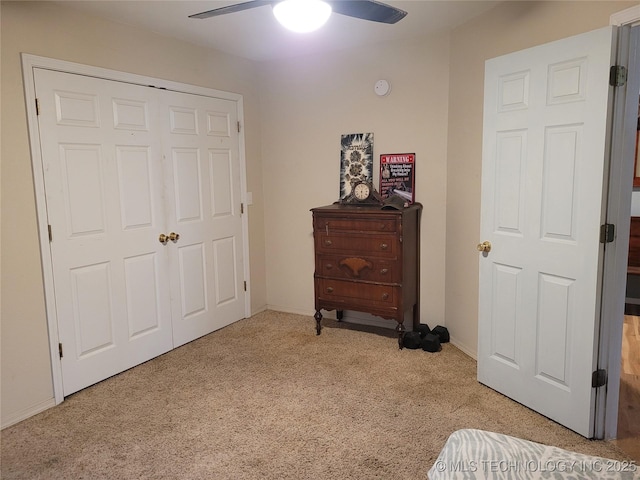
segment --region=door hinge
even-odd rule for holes
[[[242,282],[244,283],[244,290],[246,293],[247,289],[247,283],[246,281]]]
[[[240,121],[237,121],[237,130],[239,134],[241,130],[241,126]]]
[[[241,215],[244,214],[244,205],[245,204],[241,203]]]
[[[50,224],[47,226],[48,230],[48,236],[49,242],[52,242],[52,228]]]
[[[626,66],[615,65],[610,67],[610,85],[616,87],[624,86],[626,83],[628,74]]]
[[[36,111],[36,115],[39,115],[40,113],[39,100],[37,97],[35,100]]]
[[[607,371],[603,369],[598,369],[592,373],[592,388],[598,388],[603,386],[606,385],[607,381]]]
[[[59,343],[58,347],[59,353],[59,357],[62,358],[63,358],[63,347],[62,343]]]
[[[614,241],[615,235],[615,224],[602,224],[600,230],[600,243],[610,243]]]

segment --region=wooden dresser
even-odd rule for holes
[[[405,312],[411,310],[415,329],[420,322],[419,310],[420,300],[419,288],[420,268],[419,244],[421,205],[415,204],[401,210],[383,209],[377,206],[351,206],[334,204],[312,209],[315,252],[315,272],[314,276],[316,333],[321,334],[322,309],[336,310],[338,319],[342,318],[342,310],[353,310],[367,313],[397,322],[398,341],[401,349]]]

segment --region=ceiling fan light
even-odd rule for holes
[[[306,33],[316,30],[325,24],[332,12],[331,6],[322,0],[284,0],[273,6],[273,12],[277,20],[286,28],[295,32],[302,33]]]

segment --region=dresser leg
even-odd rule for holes
[[[337,321],[341,321],[343,318],[343,310],[336,310],[336,315]]]
[[[395,330],[398,332],[398,337],[399,349],[403,349],[403,335],[405,331],[405,327],[404,327],[403,323],[398,323]]]
[[[320,335],[321,331],[321,325],[322,315],[320,311],[321,310],[317,310],[314,316],[314,317],[316,321],[316,334],[319,335]]]

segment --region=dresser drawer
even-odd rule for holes
[[[400,269],[397,262],[384,260],[377,258],[369,258],[361,256],[327,255],[317,255],[316,274],[319,276],[340,279],[347,279],[378,282],[383,283],[400,283]]]
[[[352,306],[352,308],[363,305],[385,305],[390,307],[396,305],[396,297],[399,293],[399,287],[369,283],[330,279],[316,278],[316,294],[318,299],[333,302],[342,302]]]
[[[394,233],[398,231],[398,222],[396,218],[375,218],[369,219],[349,217],[349,218],[325,216],[318,216],[314,218],[314,230],[319,232],[323,231],[327,234],[334,232],[349,232]]]
[[[322,253],[333,254],[337,253],[348,254],[353,254],[356,256],[374,256],[390,258],[396,258],[400,250],[398,237],[394,235],[374,235],[358,233],[348,234],[332,234],[328,235],[323,232],[316,232],[316,253]]]

